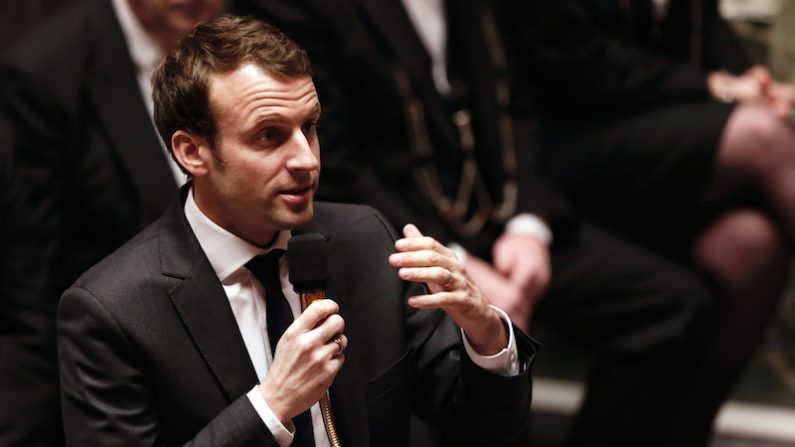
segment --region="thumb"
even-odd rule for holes
[[[503,275],[506,275],[510,272],[511,264],[512,263],[510,257],[505,254],[503,250],[494,250],[493,255],[493,265],[496,271]]]
[[[408,224],[404,226],[403,231],[404,236],[408,238],[413,237],[422,237],[423,235],[417,227],[413,224]]]
[[[751,69],[751,73],[754,78],[759,84],[763,90],[767,89],[771,86],[772,82],[772,77],[769,71],[765,68],[761,66],[755,66]]]

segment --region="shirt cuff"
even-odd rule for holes
[[[504,232],[508,234],[526,235],[533,236],[546,245],[549,246],[553,240],[551,231],[545,222],[535,215],[528,213],[523,213],[512,217],[506,226]]]
[[[258,414],[269,430],[280,447],[288,447],[293,441],[294,436],[281,422],[275,415],[263,397],[258,387],[256,386],[246,394],[248,398]]]
[[[501,351],[491,356],[484,356],[476,352],[469,343],[463,329],[461,329],[462,336],[465,349],[473,363],[483,369],[507,377],[519,375],[519,368],[518,353],[513,326],[507,314],[502,310],[497,307],[492,305],[493,308],[498,312],[508,328],[508,346]]]
[[[466,263],[467,257],[468,257],[468,253],[464,247],[459,244],[455,242],[451,242],[446,246],[453,251],[456,256],[462,264]]]

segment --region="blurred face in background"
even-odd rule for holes
[[[192,30],[195,25],[205,21],[221,13],[227,0],[126,0],[141,24],[152,37],[160,43],[164,50],[168,50],[174,47],[182,37]]]

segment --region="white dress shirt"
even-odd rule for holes
[[[444,9],[443,0],[402,0],[405,9],[432,61],[432,76],[437,90],[443,95],[449,93],[451,89],[448,79],[446,66],[447,40],[447,26]]]
[[[181,170],[169,153],[154,124],[153,111],[152,88],[151,79],[164,52],[154,39],[146,32],[129,6],[128,0],[111,0],[131,58],[136,70],[136,79],[152,125],[177,185],[182,185],[187,181],[187,177]]]
[[[256,278],[245,268],[245,264],[254,257],[265,253],[275,248],[286,249],[291,233],[287,231],[279,232],[268,250],[251,244],[220,227],[206,216],[195,203],[191,189],[184,206],[185,215],[205,254],[219,279],[228,298],[239,329],[260,383],[264,379],[273,360],[266,325],[265,290]],[[519,374],[519,368],[515,338],[512,327],[509,323],[509,347],[492,356],[481,356],[474,351],[464,336],[465,349],[474,363],[487,370],[507,376]],[[246,394],[250,401],[281,447],[289,446],[294,436],[275,416],[262,396],[257,385]],[[280,262],[280,279],[283,293],[296,317],[300,312],[299,298],[289,285],[286,261],[284,256]],[[316,447],[330,447],[318,403],[310,407]],[[506,323],[510,321],[505,313],[498,309]]]

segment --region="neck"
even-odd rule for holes
[[[275,240],[279,231],[263,231],[257,228],[243,224],[237,223],[235,219],[230,217],[230,213],[222,207],[217,205],[218,200],[208,200],[207,195],[202,193],[201,187],[194,182],[193,187],[193,196],[197,207],[202,214],[218,226],[251,244],[264,248],[269,248]]]

